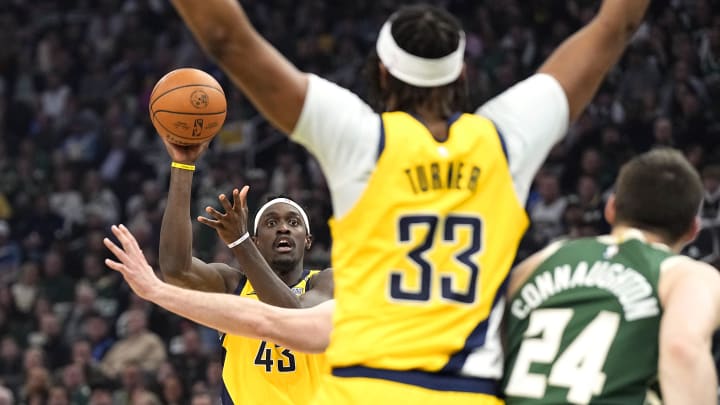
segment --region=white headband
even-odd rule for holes
[[[376,48],[379,58],[392,76],[408,84],[420,87],[435,87],[450,84],[459,78],[463,69],[465,46],[466,41],[464,32],[460,31],[460,37],[458,47],[455,51],[444,57],[431,59],[415,56],[405,51],[397,45],[391,33],[392,23],[388,20],[383,26],[378,37]]]
[[[285,198],[276,198],[269,201],[260,208],[257,213],[254,220],[254,234],[257,235],[257,231],[260,219],[263,214],[269,207],[278,203],[284,203],[289,205],[295,208],[300,214],[304,222],[307,233],[309,235],[311,234],[310,230],[309,221],[307,216],[304,210],[295,202],[289,199]]]

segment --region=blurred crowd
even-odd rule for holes
[[[210,404],[218,398],[222,360],[216,332],[195,325],[139,300],[102,262],[108,254],[102,244],[111,224],[123,222],[136,234],[151,263],[155,267],[170,161],[148,119],[148,97],[156,80],[175,67],[193,66],[217,76],[228,96],[228,124],[199,163],[193,190],[193,216],[209,205],[218,206],[217,195],[248,183],[250,210],[257,209],[269,196],[286,195],[307,207],[316,243],[305,264],[312,267],[328,266],[331,240],[326,223],[331,211],[326,184],[315,160],[277,134],[201,51],[166,0],[0,0],[0,202],[0,403],[41,404]],[[609,230],[601,212],[620,165],[636,153],[658,146],[680,147],[702,174],[706,194],[702,209],[703,231],[687,254],[720,265],[720,103],[714,102],[720,94],[720,6],[709,0],[673,0],[655,3],[620,64],[613,70],[592,104],[555,149],[537,177],[526,207],[533,222],[517,257],[525,257],[553,239],[598,234]],[[492,1],[434,0],[461,18],[466,29],[469,90],[475,107],[532,73],[561,41],[591,18],[599,1],[579,0]],[[364,96],[363,65],[381,24],[400,1],[242,0],[243,5],[260,32],[302,69],[319,74]],[[233,263],[233,258],[211,229],[196,225],[193,254],[205,260]]]

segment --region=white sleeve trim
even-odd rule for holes
[[[316,158],[321,167],[331,193],[335,218],[340,218],[352,208],[365,190],[368,180],[374,169],[377,157],[380,137],[381,123],[380,116],[372,110],[368,104],[348,90],[315,75],[311,74],[304,104],[299,120],[291,135],[292,140],[305,146]]]
[[[526,202],[530,187],[536,174],[554,145],[566,134],[569,124],[569,110],[568,101],[563,89],[554,77],[546,74],[536,74],[516,84],[480,107],[476,113],[492,120],[504,139],[516,193],[523,206]]]

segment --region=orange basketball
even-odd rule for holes
[[[151,94],[150,99],[149,109],[152,122],[159,135],[164,137],[171,143],[179,145],[192,145],[204,142],[212,138],[219,132],[226,118],[227,102],[222,88],[214,78],[205,72],[194,68],[181,68],[169,72],[158,81]]]

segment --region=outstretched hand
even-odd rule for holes
[[[248,219],[247,195],[249,190],[249,186],[245,186],[240,190],[234,188],[232,203],[229,202],[225,194],[220,194],[218,198],[225,211],[226,212],[222,213],[211,207],[206,207],[206,212],[215,219],[211,219],[201,216],[196,219],[201,223],[215,229],[221,239],[227,244],[234,242],[247,232],[248,227],[247,223]]]
[[[162,139],[168,153],[172,160],[175,162],[187,164],[194,164],[203,152],[208,149],[210,141],[194,145],[178,145],[171,143],[163,137]]]
[[[158,283],[162,283],[155,274],[152,268],[148,263],[132,233],[123,225],[118,226],[113,225],[111,229],[113,233],[121,243],[122,247],[117,246],[114,242],[107,238],[103,240],[105,245],[121,262],[117,262],[108,258],[105,259],[105,264],[112,269],[121,273],[134,292],[143,299],[149,300],[149,294],[154,290]]]

